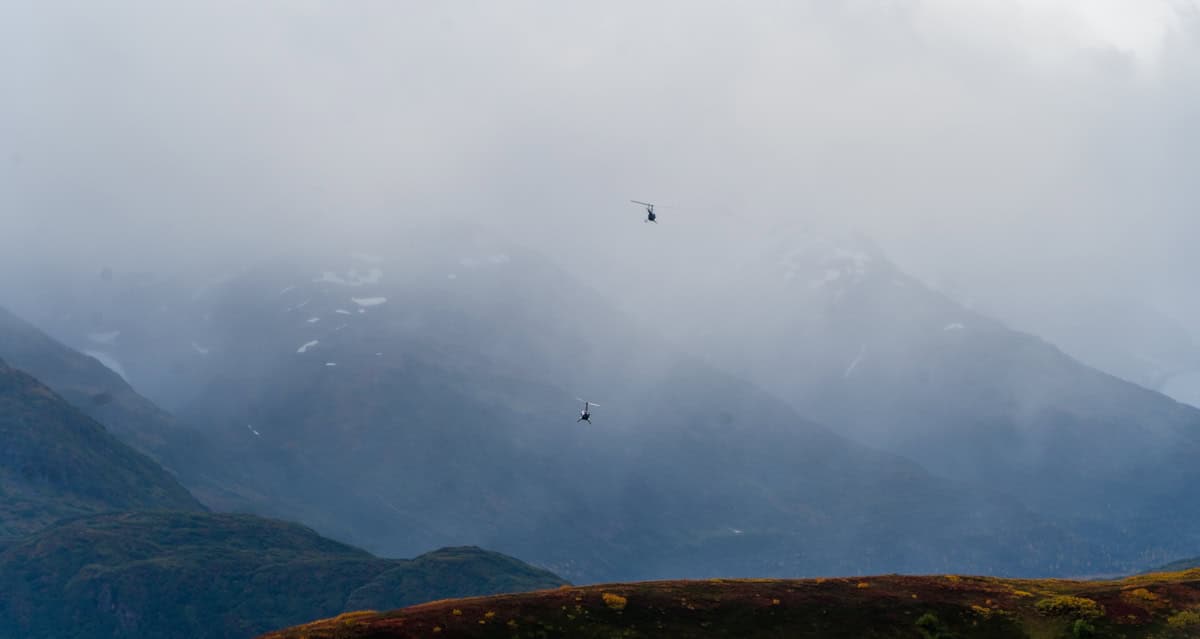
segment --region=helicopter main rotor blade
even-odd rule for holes
[[[660,209],[675,209],[679,207],[672,205],[662,205],[651,203],[634,200],[630,200],[630,202],[644,206],[648,206],[653,207],[656,211]]]

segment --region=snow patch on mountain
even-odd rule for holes
[[[298,310],[305,307],[312,300],[309,298],[296,305],[287,308],[284,312],[290,312],[294,310]]]
[[[377,267],[361,271],[353,268],[343,273],[328,270],[322,271],[320,276],[311,280],[316,283],[326,283],[350,287],[360,287],[379,283],[384,275],[383,270]]]
[[[386,303],[388,299],[385,297],[370,297],[366,298],[351,298],[351,301],[363,308],[377,306]]]
[[[962,330],[966,327],[961,323],[956,323],[952,323],[947,325],[943,327],[943,331],[957,331]]]
[[[200,355],[206,355],[210,353],[210,349],[205,347],[200,346],[197,342],[193,341],[191,343],[192,348]]]
[[[128,377],[122,366],[118,360],[110,354],[95,350],[83,350],[84,354],[94,358],[107,368],[111,370],[128,382]]]
[[[806,280],[810,288],[817,289],[838,281],[848,284],[856,283],[864,277],[874,261],[873,257],[864,250],[850,248],[827,237],[810,234],[799,234],[783,251],[778,263],[782,270],[782,278],[789,281],[797,279]]]
[[[319,340],[312,340],[305,343],[298,348],[296,352],[302,354],[307,352],[311,348],[319,344]]]
[[[844,371],[843,378],[848,379],[859,365],[863,359],[866,353],[866,344],[862,344],[856,356]]]

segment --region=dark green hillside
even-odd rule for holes
[[[202,506],[172,477],[153,461],[117,440],[99,424],[81,413],[34,378],[0,361],[0,537],[12,537],[36,530],[62,517],[117,510],[144,509],[203,510]]]
[[[94,419],[122,441],[152,458],[173,474],[204,504],[216,510],[273,510],[261,504],[265,499],[259,491],[247,487],[243,475],[248,467],[202,432],[182,425],[171,415],[137,392],[120,376],[95,359],[57,341],[26,321],[0,307],[0,357],[16,368],[30,373],[81,412]],[[303,511],[302,507],[293,506],[293,510]]]
[[[675,581],[616,584],[437,602],[381,614],[367,612],[351,614],[269,634],[270,639],[395,639],[423,637],[462,638],[641,638],[948,639],[1188,639],[1200,636],[1200,570],[1103,582],[1079,582],[1059,580],[1018,580],[952,576],[889,576],[848,579]]]
[[[56,341],[29,323],[0,307],[0,357],[16,368],[29,372],[69,402],[104,425],[116,435],[142,451],[151,454],[163,448],[168,433],[174,428],[171,417],[148,400],[136,393],[121,377],[98,361]]]
[[[392,608],[441,598],[557,587],[565,582],[553,575],[505,556],[473,548],[447,548],[409,560],[378,559],[362,550],[327,539],[300,525],[248,516],[199,513],[124,513],[81,518],[62,523],[9,546],[0,557],[0,639],[123,637],[152,638],[245,638],[270,629],[359,608]]]

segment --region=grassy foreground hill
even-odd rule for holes
[[[0,639],[185,638],[238,639],[312,618],[362,608],[403,606],[440,598],[548,588],[565,583],[556,576],[506,556],[470,547],[447,548],[407,560],[377,558],[362,550],[324,538],[304,526],[246,515],[195,513],[121,513],[78,518],[57,525],[13,543],[0,552]]]
[[[983,577],[935,576],[886,576],[846,579],[665,581],[563,588],[531,593],[434,602],[386,613],[353,613],[265,635],[267,639],[394,639],[424,637],[580,637],[772,637],[836,639],[972,639],[1144,638],[1167,639],[1200,637],[1200,570],[1177,573],[1159,573],[1116,581],[1014,580]]]

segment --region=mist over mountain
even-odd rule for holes
[[[1181,402],[1200,407],[1200,351],[1195,336],[1186,323],[1168,313],[1133,299],[1079,299],[1074,295],[1038,299],[1029,309],[1016,304],[993,301],[988,304],[988,312],[1007,319],[1014,326],[1043,337],[1084,363],[1147,388],[1161,392]]]
[[[799,0],[792,2],[435,3],[66,3],[0,5],[0,239],[0,364],[7,444],[0,452],[0,546],[38,553],[39,540],[90,538],[91,526],[66,527],[74,516],[127,531],[151,510],[184,510],[220,529],[227,513],[285,521],[380,556],[416,556],[442,547],[478,546],[509,554],[575,581],[923,572],[1088,577],[1139,571],[1200,554],[1200,504],[1188,497],[1200,476],[1200,302],[1195,294],[1200,191],[1200,5],[1197,0]],[[324,601],[276,601],[275,611],[333,614],[357,579],[294,586]],[[65,598],[46,606],[104,607],[107,595],[73,600],[96,558],[85,554],[58,580]],[[1200,615],[1200,601],[1142,617],[1146,635]],[[189,560],[194,568],[236,546],[226,535]],[[261,568],[244,555],[228,565],[236,583]],[[231,526],[266,538],[281,530],[252,518]],[[1059,619],[1076,636],[1120,630]],[[158,513],[153,537],[191,515]],[[34,590],[46,563],[11,579]],[[178,557],[180,538],[167,534],[160,557]],[[1038,616],[1037,605],[1013,601],[1009,610]],[[898,634],[939,634],[906,622]]]
[[[653,276],[665,291],[704,281],[701,296],[651,296],[639,288],[616,303],[531,248],[493,237],[486,229],[462,225],[397,234],[386,241],[264,260],[234,276],[181,280],[114,273],[84,303],[108,309],[100,320],[71,309],[53,326],[66,340],[118,362],[136,384],[136,370],[228,469],[213,477],[213,462],[191,463],[195,489],[213,505],[303,521],[323,532],[385,554],[415,554],[444,543],[482,545],[521,556],[575,579],[845,572],[948,569],[957,562],[1007,574],[1087,574],[1135,570],[1187,555],[1200,543],[1195,507],[1177,496],[1198,478],[1189,460],[1198,449],[1200,411],[1078,363],[1053,345],[972,310],[900,270],[868,237],[817,225],[780,226],[761,250],[752,242],[731,242],[728,253],[699,262],[705,244],[674,247],[676,261],[659,265]],[[932,551],[921,521],[948,517],[965,526],[967,513],[994,528],[957,533],[951,554]],[[1037,553],[1072,545],[1050,564],[1009,556],[1003,547],[1038,530]],[[598,429],[571,426],[581,398],[597,402]],[[775,556],[800,538],[822,549],[822,558]],[[874,555],[854,551],[878,536],[910,540]],[[841,521],[853,521],[868,539],[843,546]],[[835,505],[843,489],[856,496],[850,510]],[[928,514],[904,512],[914,500],[930,504]],[[897,474],[922,478],[913,485],[889,484]],[[737,549],[757,529],[767,540]],[[781,498],[806,509],[798,513],[775,506]],[[389,243],[409,248],[390,253],[368,251]]]
[[[536,253],[476,236],[457,234],[407,238],[420,249],[390,257],[359,255],[274,260],[203,292],[187,310],[201,316],[181,320],[173,352],[194,362],[161,377],[193,392],[175,409],[182,420],[201,429],[247,471],[238,475],[261,500],[244,506],[275,516],[299,518],[325,532],[387,554],[413,554],[441,542],[481,544],[533,560],[575,579],[690,575],[938,570],[958,564],[1014,573],[1097,570],[1081,543],[996,490],[960,487],[930,475],[916,464],[856,445],[802,417],[762,391],[666,345],[652,325],[639,325]],[[110,355],[138,369],[138,353],[155,351],[136,341],[148,321],[164,332],[173,315],[167,312],[106,318],[123,335],[110,345]],[[597,402],[595,426],[573,424],[579,395]],[[1015,542],[1034,549],[1024,558],[1007,550]]]
[[[733,274],[709,287],[710,295],[692,304],[669,304],[659,310],[661,321],[706,360],[754,382],[840,433],[913,459],[935,474],[1011,495],[1041,514],[1099,540],[1114,555],[1145,562],[1174,556],[1198,544],[1194,505],[1178,498],[1197,478],[1189,459],[1200,450],[1200,410],[1086,366],[1040,338],[1016,331],[937,292],[897,268],[883,252],[862,236],[825,234],[811,228],[777,236],[773,249],[719,260],[713,269]]]

